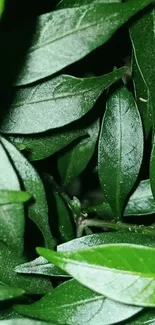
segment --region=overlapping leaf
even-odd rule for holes
[[[50,322],[48,321],[58,322],[58,324],[80,325],[86,325],[84,324],[93,325],[108,325],[119,322],[125,320],[138,313],[142,308],[132,306],[128,306],[124,304],[120,304],[111,300],[107,299],[103,296],[96,293],[84,287],[74,280],[66,282],[47,294],[38,302],[34,304],[27,306],[17,306],[15,309],[24,315],[33,317]]]
[[[1,140],[5,147],[15,166],[23,182],[25,189],[31,194],[34,199],[34,203],[33,201],[31,205],[29,205],[29,216],[36,224],[42,233],[44,237],[46,245],[49,247],[53,247],[55,244],[55,242],[53,238],[49,227],[48,218],[48,211],[46,199],[45,192],[42,182],[38,174],[31,164],[28,161],[14,146],[5,139],[1,137]]]
[[[24,294],[24,290],[20,289],[21,288],[16,288],[10,287],[5,285],[0,282],[0,301],[8,300],[11,299],[16,298],[23,295]]]
[[[155,294],[154,290],[155,286],[155,272],[154,268],[155,262],[155,248],[147,247],[138,245],[124,244],[109,244],[75,252],[63,253],[51,251],[47,249],[41,248],[37,249],[38,253],[47,259],[48,261],[53,263],[67,272],[82,284],[91,289],[110,298],[120,302],[140,306],[146,306],[155,307]]]
[[[104,195],[112,210],[116,215],[116,217],[120,218],[125,200],[130,192],[135,182],[139,172],[143,155],[143,131],[139,111],[131,93],[125,88],[117,88],[111,95],[107,102],[107,107],[102,124],[99,142],[98,165],[99,176]]]
[[[70,130],[66,131],[63,131],[55,133],[50,133],[49,135],[45,134],[29,136],[10,136],[9,139],[19,150],[26,150],[27,155],[30,160],[40,160],[48,157],[58,151],[62,149],[76,139],[86,135],[86,131],[84,130],[76,130],[68,131]]]
[[[17,250],[17,254],[21,254],[23,251],[24,231],[25,221],[24,212],[24,208],[22,204],[18,203],[14,203],[10,204],[0,205],[0,239],[13,247]],[[16,190],[16,191],[20,190],[20,186],[18,178],[14,169],[1,143],[0,144],[0,155],[1,159],[0,160],[0,190]]]
[[[46,77],[77,61],[101,45],[108,41],[118,28],[139,11],[151,3],[151,0],[139,0],[135,1],[131,0],[129,4],[128,3],[90,4],[84,6],[59,10],[43,15],[38,18],[35,34],[32,41],[32,45],[28,50],[26,59],[22,70],[17,82],[17,85],[24,85]]]
[[[103,4],[104,3],[119,3],[122,1],[120,0],[63,0],[59,2],[57,6],[58,9],[74,7],[79,7],[77,6],[92,4],[99,3]]]
[[[6,133],[27,134],[38,133],[64,126],[72,122],[77,120],[86,114],[94,105],[97,99],[106,88],[119,79],[120,79],[124,72],[124,68],[117,70],[101,77],[85,78],[77,78],[66,75],[62,75],[56,78],[44,82],[34,86],[18,89],[17,90],[13,102],[0,127],[1,132]]]
[[[31,197],[31,196],[28,192],[22,191],[5,190],[0,190],[0,205],[14,203],[22,203],[28,201]]]
[[[95,234],[76,239],[63,244],[57,246],[57,251],[62,252],[75,251],[95,246],[112,243],[129,243],[141,245],[151,246],[155,246],[155,242],[154,238],[144,235],[136,233],[131,233],[133,232],[127,233],[120,232],[114,233],[105,233]],[[42,257],[40,257],[30,262],[20,265],[15,268],[15,271],[21,273],[35,274],[39,274],[51,276],[67,276],[66,272],[62,271],[53,264],[49,263],[47,260]]]
[[[73,147],[67,151],[67,149],[60,157],[58,163],[59,171],[62,179],[63,185],[68,185],[71,180],[77,176],[85,169],[91,158],[94,152],[99,132],[99,120],[97,120],[91,125],[85,129],[88,134],[88,136],[84,139],[80,140],[78,144],[73,145]]]

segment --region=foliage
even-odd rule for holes
[[[155,324],[155,97],[154,93],[155,79],[154,57],[155,49],[155,0],[58,0],[32,1],[19,1],[0,0],[0,40],[1,44],[0,59],[0,201],[0,325],[108,325],[117,324],[128,325]]]

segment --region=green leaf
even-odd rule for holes
[[[23,257],[18,257],[16,251],[11,250],[9,247],[2,243],[0,243],[0,282],[4,283],[5,285],[17,288],[20,288],[24,290],[26,294],[43,294],[48,291],[52,289],[52,286],[49,280],[42,277],[20,275],[15,272],[14,271],[15,267],[20,264],[26,262],[26,259]]]
[[[151,155],[150,162],[150,182],[153,195],[153,196],[155,200],[155,136],[154,139]]]
[[[36,30],[32,42],[32,46],[28,49],[27,56],[25,60],[23,68],[16,83],[18,85],[24,85],[46,77],[59,71],[63,68],[73,63],[82,58],[95,49],[108,41],[119,27],[126,22],[139,11],[151,3],[151,0],[137,0],[136,2],[132,0],[130,3],[90,4],[84,6],[53,11],[55,12],[45,14],[39,17],[36,24]]]
[[[89,136],[84,139],[80,140],[78,144],[76,145],[73,144],[73,147],[67,151],[64,152],[60,157],[58,161],[58,166],[59,170],[62,180],[64,186],[68,185],[71,180],[77,176],[85,169],[91,158],[94,152],[99,132],[99,120],[97,120],[91,125],[87,128],[85,130],[88,134]]]
[[[56,78],[44,82],[40,84],[25,88],[17,89],[13,102],[0,127],[1,132],[6,133],[26,134],[37,133],[64,126],[79,119],[87,113],[94,105],[97,99],[106,88],[116,81],[121,78],[125,70],[122,68],[100,77],[86,78],[77,78],[66,75],[62,75]]]
[[[4,320],[0,321],[0,325],[22,325],[20,324],[25,325],[47,325],[47,323],[46,322],[42,322],[42,321],[35,320],[24,318],[20,318],[18,319]],[[50,325],[58,325],[53,323],[52,323],[48,323]]]
[[[22,191],[5,190],[0,190],[0,205],[12,203],[20,203],[27,202],[31,197],[31,196],[28,192]]]
[[[26,150],[28,155],[29,160],[40,160],[48,157],[52,155],[56,152],[62,149],[76,139],[86,135],[86,132],[83,130],[69,130],[67,131],[60,131],[56,133],[50,133],[49,135],[45,134],[40,134],[31,136],[10,136],[9,138],[10,142],[16,146],[19,150]]]
[[[125,325],[155,325],[155,313],[154,309],[150,309],[146,311],[145,310],[136,317],[132,318],[132,319],[125,323]]]
[[[15,298],[20,296],[24,294],[24,290],[20,289],[21,288],[16,288],[10,287],[5,285],[0,282],[0,301],[2,301]]]
[[[17,254],[21,255],[23,251],[24,231],[25,222],[24,213],[24,208],[22,204],[15,204],[13,203],[11,204],[0,205],[0,240],[5,242],[10,245],[17,250]],[[2,144],[0,142],[0,190],[5,190],[5,191],[9,190],[16,191],[20,190],[20,186],[18,178],[12,165]]]
[[[45,258],[71,275],[82,284],[94,291],[104,295],[107,297],[119,302],[140,306],[155,307],[155,294],[154,290],[155,286],[155,270],[154,266],[155,256],[155,248],[135,245],[127,244],[111,244],[107,245],[99,246],[75,252],[70,252],[66,253],[56,252],[43,248],[37,248],[37,252]]]
[[[143,98],[148,101],[148,109],[145,108],[145,111],[148,116],[146,121],[149,121],[151,117],[149,115],[153,108],[154,113],[152,114],[155,122],[155,108],[154,104],[155,100],[154,89],[155,78],[154,59],[155,34],[154,30],[155,16],[155,9],[150,10],[143,14],[143,16],[134,21],[130,29],[130,35],[135,58],[139,71],[145,84],[147,95]],[[142,44],[146,44],[144,45],[142,51]],[[149,59],[149,66],[148,63],[148,57]],[[130,1],[127,2],[131,3]]]
[[[49,321],[56,321],[60,324],[79,325],[79,324],[84,325],[86,324],[91,325],[106,325],[116,323],[129,318],[139,312],[141,308],[118,303],[108,299],[103,296],[96,293],[84,287],[75,280],[70,280],[57,287],[57,288],[45,295],[40,301],[28,306],[16,306],[15,309],[19,312],[27,316],[34,317],[42,320]]]
[[[134,215],[138,216],[139,215],[146,215],[155,213],[155,201],[151,190],[150,181],[148,178],[147,180],[141,181],[138,186],[134,193],[130,197],[126,207],[124,213],[125,216]]]
[[[72,219],[71,221],[71,216],[67,206],[60,194],[58,192],[54,191],[54,195],[56,203],[56,207],[58,216],[58,221],[59,231],[61,235],[61,240],[65,242],[65,241],[69,241],[73,239],[74,238],[73,221]]]
[[[136,61],[134,54],[133,57],[132,68],[133,78],[134,88],[136,100],[141,116],[146,137],[147,137],[151,129],[152,125],[152,109],[151,100],[149,95],[149,91],[147,86],[144,80],[138,65]]]
[[[116,233],[110,232],[106,233],[94,234],[93,235],[85,236],[81,238],[78,238],[63,244],[57,246],[57,251],[62,252],[74,251],[100,245],[112,243],[129,243],[133,244],[151,246],[155,246],[155,239],[149,236],[143,235],[144,234],[132,233],[133,232],[128,233],[118,232]],[[15,269],[15,271],[20,273],[35,274],[39,274],[51,276],[66,276],[66,272],[62,271],[53,264],[49,263],[45,258],[40,257],[30,262],[22,264],[23,265],[18,265]]]
[[[0,0],[0,18],[2,16],[4,9],[5,4],[5,0]]]
[[[15,311],[12,307],[13,306],[9,306],[8,308],[3,307],[5,308],[1,309],[0,310],[0,322],[1,320],[5,320],[5,321],[9,319],[13,319],[23,317],[16,312]]]
[[[116,215],[117,219],[121,216],[125,201],[133,186],[137,178],[140,169],[143,156],[143,130],[140,115],[136,104],[130,92],[125,88],[118,88],[112,93],[107,102],[106,112],[105,113],[102,124],[99,142],[98,165],[99,178],[106,200],[110,205],[112,210]]]
[[[133,194],[130,197],[128,201],[123,215],[126,216],[136,216],[147,215],[155,213],[155,201],[151,190],[150,181],[149,179],[140,182]],[[107,216],[114,217],[114,214],[113,214],[109,204],[105,202],[103,202],[100,204],[88,207],[85,212],[90,213],[96,213],[102,217]]]
[[[31,205],[29,205],[29,216],[36,224],[42,233],[47,247],[52,247],[56,244],[52,236],[49,225],[48,220],[48,209],[46,199],[45,192],[42,181],[41,180],[38,174],[31,164],[28,161],[14,146],[5,139],[1,137],[1,140],[4,145],[18,172],[21,178],[25,188],[32,196],[34,199],[34,203],[33,201]]]
[[[114,3],[119,3],[122,1],[120,0],[63,0],[59,2],[57,6],[58,9],[68,8],[81,6],[84,5],[93,4]]]

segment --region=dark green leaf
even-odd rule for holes
[[[144,80],[138,65],[136,61],[135,57],[133,57],[133,61],[132,68],[133,76],[134,88],[135,92],[136,100],[141,116],[145,132],[145,134],[147,137],[149,133],[152,126],[152,111],[151,100],[149,95],[149,91],[147,86]]]
[[[69,182],[74,178],[80,174],[86,167],[94,152],[99,132],[99,120],[95,121],[92,125],[85,129],[89,136],[84,139],[83,139],[76,145],[73,144],[73,147],[69,150],[64,152],[60,157],[58,163],[59,171],[62,179],[63,185],[67,186]]]
[[[75,280],[70,280],[61,285],[51,292],[45,295],[40,301],[28,306],[16,306],[16,310],[25,315],[47,321],[56,321],[60,324],[79,325],[108,325],[119,322],[123,320],[127,319],[139,312],[142,309],[138,307],[129,306],[115,302],[84,287]]]
[[[81,6],[83,5],[94,4],[113,3],[119,3],[122,1],[120,0],[63,0],[59,2],[57,6],[58,9],[68,8]]]
[[[154,199],[155,197],[155,137],[154,140],[151,156],[150,161],[150,179],[151,187]]]
[[[48,291],[51,290],[52,286],[49,280],[42,277],[20,275],[15,272],[14,271],[15,267],[20,264],[26,262],[26,260],[24,257],[20,257],[20,258],[17,256],[16,251],[13,251],[3,243],[0,243],[0,281],[6,285],[9,286],[22,289],[28,294],[43,294]]]
[[[150,118],[150,113],[153,107],[154,113],[155,111],[154,102],[155,102],[154,87],[155,80],[154,57],[155,34],[154,32],[155,14],[155,9],[150,10],[143,14],[141,18],[139,17],[132,25],[130,29],[130,33],[135,59],[140,73],[145,84],[146,90],[146,95],[144,98],[147,102],[148,108],[145,107],[145,113],[147,116],[147,124],[149,120],[149,126],[151,123]],[[146,44],[145,45],[142,50],[142,44]],[[154,121],[155,119],[155,113],[154,114]],[[149,65],[148,62],[148,57],[149,59]],[[143,85],[142,92],[144,88]]]
[[[135,191],[131,196],[128,201],[124,212],[124,216],[131,216],[133,215],[138,216],[143,215],[147,215],[155,213],[155,201],[151,190],[150,181],[148,178],[147,180],[141,181]],[[96,213],[102,217],[107,216],[114,217],[114,215],[108,203],[104,202],[103,203],[96,205],[88,207],[86,210],[87,213]]]
[[[8,286],[5,285],[0,282],[0,301],[11,299],[18,297],[24,294],[24,290],[23,290],[19,288],[15,288]]]
[[[44,237],[46,245],[49,247],[53,247],[55,244],[53,237],[52,237],[48,222],[48,210],[45,193],[42,181],[36,171],[33,167],[23,155],[10,143],[5,139],[1,137],[1,140],[5,147],[16,168],[17,169],[22,180],[25,188],[32,196],[34,199],[34,204],[32,201],[32,203],[29,207],[29,216],[36,224],[42,233]]]
[[[113,92],[108,100],[105,115],[103,119],[100,138],[99,141],[98,168],[100,181],[105,197],[107,201],[118,218],[121,216],[124,203],[136,180],[140,169],[143,156],[143,130],[140,115],[136,104],[130,92],[125,88],[119,88]]]
[[[62,75],[56,78],[49,80],[37,85],[25,88],[17,89],[14,99],[9,112],[5,116],[0,128],[1,132],[6,133],[27,134],[43,132],[55,128],[61,127],[81,118],[83,116],[93,107],[97,99],[106,88],[117,80],[121,78],[125,70],[123,69],[116,70],[108,74],[101,77],[85,78],[85,79],[77,78],[65,75]]]
[[[66,253],[56,252],[43,248],[38,248],[37,252],[49,261],[67,272],[82,284],[94,291],[104,295],[107,297],[119,302],[140,306],[144,306],[155,307],[155,290],[154,292],[155,284],[155,248],[135,245],[127,244],[110,244],[108,245],[104,245],[75,252],[68,252]]]
[[[32,46],[29,48],[25,62],[16,84],[19,85],[24,85],[46,77],[77,61],[85,56],[96,48],[108,41],[118,28],[138,12],[152,2],[151,0],[137,0],[136,2],[132,0],[129,4],[120,3],[102,4],[89,4],[85,6],[59,10],[49,13],[43,15],[38,18],[36,26],[36,31],[32,41]]]
[[[73,221],[71,220],[71,216],[67,206],[60,194],[58,192],[54,191],[54,195],[56,203],[56,206],[58,217],[59,233],[60,231],[62,241],[69,241],[73,239],[74,237],[73,225]]]
[[[68,242],[57,246],[57,251],[61,252],[74,251],[100,245],[112,243],[127,243],[150,246],[155,246],[155,239],[151,237],[145,235],[133,233],[132,232],[128,233],[119,232],[115,233],[111,232],[105,233],[95,234],[72,240]],[[42,257],[39,257],[33,261],[20,265],[15,268],[15,271],[21,273],[36,274],[40,274],[52,276],[66,276],[66,272],[62,271],[53,264],[47,262],[47,260]]]
[[[23,250],[24,230],[25,223],[24,212],[24,208],[22,204],[15,204],[14,203],[10,204],[0,205],[0,239],[10,245],[17,250],[17,254],[22,254]],[[0,144],[0,190],[13,190],[20,191],[20,186],[19,181],[14,169],[1,143]]]
[[[26,136],[25,137],[21,136],[10,136],[9,139],[19,150],[26,150],[28,155],[29,160],[40,160],[46,158],[65,147],[66,146],[76,139],[86,135],[86,132],[83,130],[73,130],[71,131],[63,131],[56,133],[51,133],[48,135],[44,134],[40,135]]]
[[[28,201],[31,197],[31,196],[28,192],[22,191],[5,190],[0,190],[0,205],[11,203],[20,203]]]
[[[155,325],[155,313],[154,309],[152,310],[149,309],[148,311],[144,311],[138,316],[133,318],[127,322],[125,322],[125,325]]]

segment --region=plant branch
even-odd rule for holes
[[[127,231],[144,234],[150,236],[155,236],[155,227],[153,226],[136,225],[120,222],[106,221],[98,219],[89,219],[85,218],[87,219],[82,220],[81,225],[81,229],[83,226],[83,230],[86,227],[95,227],[112,229],[117,231],[122,230]]]

